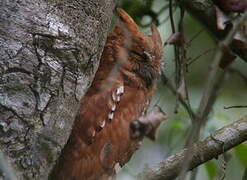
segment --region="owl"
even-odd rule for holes
[[[146,35],[138,30],[138,26],[128,14],[123,9],[118,9],[119,19],[119,25],[116,26],[113,32],[109,34],[104,48],[99,67],[91,86],[81,101],[80,108],[74,122],[71,134],[55,166],[50,175],[50,179],[59,180],[98,180],[111,179],[116,173],[117,169],[125,164],[139,147],[139,141],[130,138],[130,124],[144,114],[153,94],[160,71],[162,52],[162,43],[160,35],[155,25],[151,26],[152,35]]]

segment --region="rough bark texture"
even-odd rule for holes
[[[114,0],[80,0],[76,1],[62,0],[28,0],[16,1],[5,0],[0,2],[0,145],[1,149],[5,154],[15,169],[18,179],[47,179],[47,175],[68,137],[81,98],[91,82],[96,71],[109,27],[115,3]]]

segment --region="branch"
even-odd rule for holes
[[[225,106],[224,109],[238,108],[247,108],[247,105],[237,105],[233,106]]]
[[[176,95],[177,92],[171,81],[167,78],[163,71],[161,71],[161,79],[163,84],[167,86],[174,95]],[[194,118],[195,120],[195,114],[188,103],[179,95],[178,96],[179,100],[183,107],[185,108],[189,115],[192,121],[193,121]]]
[[[231,30],[224,39],[220,42],[216,51],[214,59],[210,67],[208,76],[198,110],[188,139],[186,143],[187,144],[189,148],[193,142],[197,140],[200,135],[200,131],[203,124],[205,124],[209,113],[216,99],[217,91],[215,91],[219,89],[221,80],[224,74],[224,72],[219,72],[219,67],[220,61],[223,56],[223,52],[222,50],[232,42],[232,39],[237,31],[240,24],[244,20],[245,16],[242,16],[241,18],[234,22],[233,26]],[[193,147],[191,147],[192,148],[188,150],[184,160],[183,167],[180,174],[179,179],[185,179],[188,166],[191,161],[191,156],[193,153]]]
[[[205,139],[194,144],[193,145],[193,149],[192,160],[188,167],[189,171],[204,163],[214,158],[216,158],[221,154],[225,152],[247,140],[247,115],[241,119],[229,125],[224,127]],[[181,170],[185,156],[187,153],[187,147],[176,154],[169,157],[163,162],[159,164],[158,170],[150,170],[144,173],[145,175],[144,179],[153,180],[168,180],[176,178]]]
[[[189,13],[194,17],[198,19],[203,25],[207,27],[207,28],[214,36],[216,40],[222,40],[227,35],[227,31],[223,31],[218,29],[217,26],[216,16],[215,7],[212,2],[213,1],[205,0],[204,1],[198,0],[185,0],[181,2],[183,3],[183,5],[188,12]],[[240,30],[237,30],[237,34],[241,34],[243,39],[242,39],[237,42],[237,40],[233,40],[230,45],[231,50],[239,56],[246,62],[247,62],[247,45],[246,38],[243,34],[245,33]],[[241,47],[238,46],[239,43],[241,44]]]

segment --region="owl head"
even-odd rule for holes
[[[162,52],[162,43],[161,38],[156,26],[152,23],[151,28],[152,35],[147,35],[139,31],[137,24],[134,21],[123,9],[118,9],[117,11],[119,15],[120,23],[115,29],[113,33],[114,34],[113,38],[117,41],[115,48],[117,49],[117,61],[121,63],[121,68],[122,68],[135,73],[143,79],[144,79],[147,86],[152,85],[153,80],[157,79],[160,71]]]

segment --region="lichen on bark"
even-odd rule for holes
[[[67,139],[81,98],[91,82],[96,71],[109,27],[115,3],[113,0],[102,1],[100,0],[74,1],[62,0],[52,0],[48,1],[42,0],[33,0],[14,1],[6,0],[0,2],[0,117],[0,147],[11,164],[15,168],[17,179],[47,179],[48,173]]]

